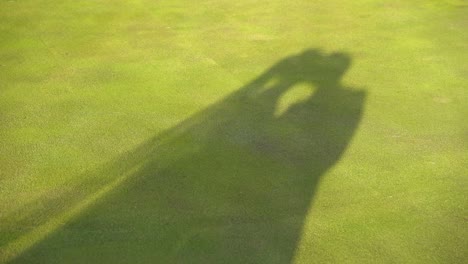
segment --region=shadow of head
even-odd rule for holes
[[[290,84],[294,84],[304,82],[315,85],[320,89],[325,89],[338,88],[340,81],[350,66],[351,64],[351,59],[346,53],[338,53],[326,54],[319,50],[313,49],[309,49],[297,55],[288,58],[280,62],[277,68],[273,67],[272,75],[279,77],[279,81]]]
[[[326,53],[318,49],[309,49],[281,60],[253,82],[245,90],[249,96],[249,102],[253,101],[266,111],[272,113],[272,116],[277,117],[282,115],[293,105],[301,105],[314,99],[315,102],[322,101],[328,101],[326,97],[334,97],[338,94],[346,93],[341,82],[346,72],[351,67],[351,57],[344,53],[339,52],[333,53]]]

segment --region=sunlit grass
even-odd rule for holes
[[[355,91],[365,91],[367,95],[360,124],[341,159],[324,175],[310,204],[295,251],[294,261],[301,263],[343,262],[370,263],[380,262],[459,263],[466,261],[466,189],[467,161],[468,69],[466,6],[463,0],[439,1],[434,0],[400,1],[369,0],[349,1],[248,1],[186,1],[35,1],[1,1],[0,6],[0,262],[19,257],[18,261],[47,263],[79,254],[98,260],[99,247],[92,245],[75,249],[64,241],[62,249],[47,250],[47,238],[67,231],[67,224],[92,211],[95,204],[108,199],[126,167],[108,170],[109,164],[120,163],[130,153],[128,164],[139,164],[137,147],[164,132],[175,137],[170,129],[179,126],[193,127],[198,113],[211,109],[284,58],[312,48],[327,54],[341,52],[350,55],[351,63],[342,80],[343,86]],[[288,94],[277,105],[275,116],[279,117],[317,91],[303,85]],[[106,252],[140,247],[115,240],[110,242]],[[175,152],[184,150],[185,143],[178,143]],[[100,216],[108,223],[115,221],[104,214]],[[36,245],[41,255],[34,254]]]

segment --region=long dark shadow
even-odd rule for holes
[[[103,169],[131,175],[127,180],[82,214],[12,261],[14,263],[291,263],[319,179],[339,160],[356,131],[363,111],[365,92],[341,86],[340,80],[352,63],[350,57],[343,53],[325,54],[317,50],[309,50],[284,59],[253,81],[218,103],[149,141]],[[296,101],[286,109],[278,112],[278,104],[296,85],[307,85],[313,91],[309,97]]]

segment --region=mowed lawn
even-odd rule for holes
[[[0,263],[467,263],[468,255],[468,2],[461,0],[267,0],[111,0],[79,1],[63,0],[5,0],[0,2]]]

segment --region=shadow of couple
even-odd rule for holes
[[[354,135],[361,118],[365,97],[364,91],[343,87],[340,80],[352,63],[350,57],[343,53],[325,54],[318,50],[307,50],[280,61],[253,81],[214,105],[152,139],[112,162],[106,170],[131,174],[126,181],[75,218],[18,257],[13,262],[78,263],[288,263],[292,261],[319,180],[340,158]],[[306,91],[301,90],[300,99],[290,103],[286,109],[278,110],[280,101],[297,87],[308,87]]]

